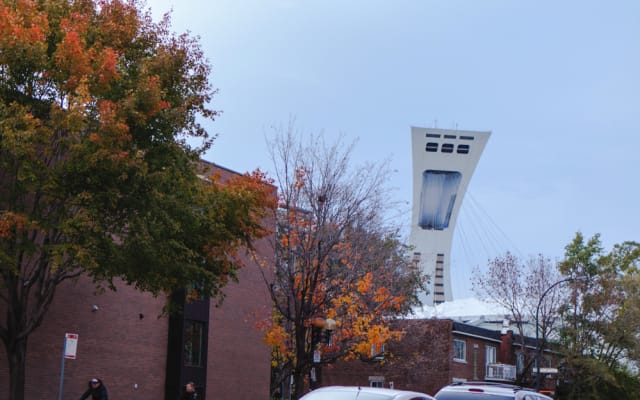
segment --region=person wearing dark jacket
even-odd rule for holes
[[[89,386],[87,391],[80,397],[80,400],[86,400],[90,395],[92,400],[108,400],[108,393],[106,388],[101,380],[97,378],[92,378],[89,382]]]
[[[181,400],[196,400],[197,398],[197,393],[196,391],[194,382],[188,382],[185,386],[185,393],[184,391],[182,398],[181,396]]]

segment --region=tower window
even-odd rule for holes
[[[437,152],[438,148],[438,143],[434,142],[428,142],[426,145],[426,151],[429,152]]]
[[[428,138],[440,138],[441,136],[442,135],[438,134],[427,133],[426,136]]]
[[[469,152],[469,145],[461,144],[457,146],[457,153],[462,154],[468,154]]]
[[[420,211],[418,225],[423,229],[431,229],[442,230],[448,227],[461,179],[461,172],[452,171],[427,170],[423,172],[423,180],[420,204]]]
[[[455,135],[444,135],[444,138],[447,139],[456,139],[457,136]]]
[[[459,138],[459,139],[464,140],[474,140],[474,137],[472,136],[462,136],[462,134]]]
[[[450,143],[446,143],[442,145],[442,150],[440,150],[444,153],[453,153],[454,147],[454,145]]]

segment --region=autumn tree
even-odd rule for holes
[[[396,227],[387,219],[394,206],[385,185],[389,176],[388,163],[368,163],[358,167],[351,164],[352,145],[346,145],[342,138],[331,144],[325,143],[323,135],[309,134],[306,139],[290,125],[284,129],[277,128],[272,143],[276,185],[279,189],[279,197],[276,265],[265,263],[267,281],[273,302],[274,318],[263,325],[266,340],[274,349],[273,389],[277,389],[292,376],[294,381],[293,398],[300,398],[306,385],[315,386],[320,377],[320,367],[340,358],[370,360],[381,354],[384,343],[400,339],[402,333],[388,327],[393,318],[408,312],[411,306],[418,304],[417,290],[424,287],[425,279],[408,256],[409,252]],[[321,326],[328,318],[337,322],[328,343]],[[322,352],[320,362],[312,360],[314,352]]]
[[[269,200],[260,172],[223,184],[198,169],[199,157],[213,142],[200,123],[217,115],[207,106],[214,92],[208,81],[210,69],[195,38],[171,33],[168,16],[156,24],[136,0],[18,0],[0,2],[0,317],[0,337],[5,346],[10,374],[9,399],[24,399],[25,365],[28,337],[41,323],[60,283],[86,274],[102,287],[114,287],[115,278],[157,295],[194,283],[206,294],[219,297],[221,288],[239,265],[234,256],[237,248],[266,233],[259,224]]]
[[[566,246],[565,256],[560,265],[561,271],[565,274],[587,277],[573,283],[571,290],[571,296],[561,309],[563,321],[560,339],[561,346],[566,352],[565,362],[560,374],[561,384],[559,390],[563,399],[582,399],[637,398],[640,394],[640,378],[637,373],[640,359],[640,262],[640,244],[636,242],[626,242],[614,245],[611,251],[605,252],[598,234],[586,240],[581,233],[577,233],[573,241]]]
[[[531,370],[536,356],[536,351],[527,351],[525,344],[525,336],[532,336],[537,328],[543,350],[548,337],[556,330],[559,316],[558,309],[560,302],[566,295],[565,288],[558,286],[551,287],[562,278],[556,267],[550,259],[540,254],[524,262],[508,251],[505,255],[490,260],[486,269],[474,268],[472,282],[474,292],[482,299],[491,301],[503,307],[507,312],[511,323],[515,324],[518,335],[519,345],[523,359],[524,373],[520,374],[519,379],[521,384],[532,384],[526,379],[532,375],[526,372]]]

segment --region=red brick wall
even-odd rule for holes
[[[386,349],[392,353],[392,358],[386,357],[383,363],[364,363],[359,361],[343,362],[325,368],[323,372],[322,385],[362,385],[369,386],[369,376],[383,376],[386,388],[393,382],[395,388],[424,392],[433,395],[442,387],[457,379],[472,380],[485,380],[486,346],[495,347],[497,358],[500,351],[500,342],[486,340],[467,335],[460,335],[452,332],[452,320],[422,319],[397,321],[395,325],[407,332],[401,342],[387,344]],[[465,360],[454,360],[454,352],[453,343],[454,339],[464,340],[466,344]]]
[[[392,358],[386,357],[384,362],[366,363],[358,361],[342,362],[324,369],[322,375],[322,385],[358,385],[369,386],[369,376],[384,376],[386,388],[392,381],[396,389],[413,390],[433,394],[441,387],[451,382],[450,360],[452,356],[451,339],[451,320],[443,320],[431,319],[429,320],[410,320],[398,321],[398,325],[406,332],[404,339],[398,343],[390,343],[385,345],[387,350],[393,354]]]
[[[264,281],[257,265],[251,262],[239,271],[239,284],[229,283],[224,291],[227,296],[220,308],[211,306],[210,317],[207,393],[207,398],[217,400],[268,399],[270,379],[270,348],[262,342],[262,333],[253,325],[258,317],[264,318],[270,311],[270,300]],[[261,241],[257,246],[265,253],[272,246],[266,241]]]
[[[246,265],[238,271],[238,283],[231,282],[223,289],[226,297],[220,307],[211,306],[210,312],[209,347],[207,365],[207,398],[218,400],[244,400],[266,399],[269,397],[271,356],[270,348],[262,342],[263,335],[254,325],[257,320],[264,318],[271,313],[271,300],[258,262],[264,262],[268,265],[274,265],[274,252],[273,235],[254,243],[255,249],[260,256],[258,260],[253,260],[246,254],[244,260]],[[223,181],[233,176],[236,173],[213,164],[203,164],[214,172],[220,173]],[[264,222],[275,232],[275,220],[268,220]]]
[[[61,360],[65,333],[78,333],[77,360],[65,360],[65,370],[63,388],[63,399],[79,398],[87,387],[88,380],[94,376],[102,378],[112,398],[145,399],[162,399],[164,391],[168,320],[160,315],[164,301],[136,291],[123,284],[118,285],[118,292],[107,291],[100,295],[94,295],[94,287],[88,279],[82,277],[77,283],[67,282],[60,285],[51,307],[42,324],[29,338],[27,353],[26,378],[26,399],[57,399],[60,380]],[[8,368],[3,345],[0,349],[0,400],[8,400]],[[94,304],[98,306],[98,311],[91,311]],[[134,389],[136,383],[139,389]]]
[[[466,355],[464,361],[455,360],[453,357],[453,348],[451,355],[452,364],[451,365],[451,379],[481,380],[485,380],[486,368],[486,346],[494,347],[496,352],[496,357],[499,357],[500,347],[500,342],[492,342],[468,336],[453,334],[454,339],[464,340],[466,344]]]
[[[86,390],[88,380],[95,376],[103,379],[112,399],[147,400],[164,400],[168,331],[168,318],[160,315],[166,299],[153,297],[118,283],[118,291],[95,295],[93,283],[82,277],[77,283],[67,282],[60,286],[43,324],[30,336],[27,350],[26,399],[56,399],[58,395],[61,359],[65,332],[78,333],[79,337],[76,360],[66,360],[63,393],[63,399],[76,399]],[[262,343],[260,332],[254,326],[254,313],[270,313],[270,302],[262,276],[256,263],[247,260],[247,265],[238,272],[239,283],[230,282],[224,291],[228,297],[219,309],[212,305],[210,313],[207,377],[207,398],[217,400],[268,399],[270,372],[270,349]],[[8,365],[4,347],[0,345],[0,400],[8,400]],[[257,242],[256,247],[262,256],[273,258],[272,237]],[[210,168],[219,170],[226,178],[234,173],[210,164]],[[93,304],[98,306],[98,311],[92,311]],[[7,311],[0,309],[0,318]]]

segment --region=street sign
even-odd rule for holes
[[[78,334],[70,333],[66,333],[65,336],[64,358],[69,359],[76,359],[77,346],[78,338]]]

